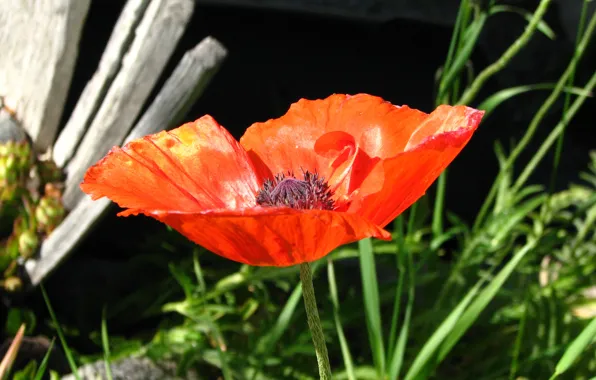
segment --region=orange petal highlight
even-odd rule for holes
[[[373,237],[388,240],[392,237],[388,232],[357,215],[323,210],[299,210],[283,208],[258,208],[233,211],[226,210],[201,213],[146,213],[171,226],[192,241],[221,256],[234,261],[257,266],[276,266],[281,267],[314,261],[323,257],[339,246],[368,237]]]
[[[258,157],[270,170],[273,174],[289,170],[297,172],[304,168],[312,171],[316,170],[328,179],[339,165],[357,152],[357,148],[363,150],[367,156],[385,158],[394,156],[404,149],[411,135],[428,115],[405,106],[398,107],[378,97],[365,94],[351,95],[336,94],[321,100],[309,100],[303,99],[293,104],[284,116],[261,123],[256,123],[249,127],[240,142],[245,149]]]
[[[106,196],[124,208],[129,208],[123,215],[135,214],[143,210],[151,210],[197,212],[213,209],[251,207],[255,205],[255,195],[258,190],[259,183],[252,164],[245,151],[233,137],[210,116],[205,116],[192,123],[188,123],[174,130],[161,132],[132,141],[121,148],[115,147],[101,160],[87,171],[81,189],[95,199]]]
[[[293,104],[284,116],[261,123],[256,123],[249,127],[240,141],[265,177],[290,170],[298,173],[303,169],[317,172],[327,179],[340,203],[350,198],[355,191],[362,190],[361,195],[377,192],[383,185],[383,171],[376,168],[379,161],[394,157],[418,144],[429,136],[454,130],[465,124],[468,117],[465,106],[441,106],[430,115],[404,106],[398,107],[378,97],[365,94],[351,95],[336,94],[322,100],[301,100]],[[366,188],[359,189],[366,184]]]
[[[479,124],[484,112],[465,108],[454,114],[452,119],[445,119],[445,124],[441,127],[449,131],[426,137],[424,141],[416,145],[411,149],[380,163],[384,172],[384,182],[381,191],[372,194],[360,193],[354,201],[348,211],[357,213],[378,225],[384,227],[421,197],[440,174],[452,161],[459,153],[467,143]],[[376,180],[371,177],[364,181],[362,188],[369,186],[366,182]],[[460,119],[461,114],[465,114],[464,118]]]

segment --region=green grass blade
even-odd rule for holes
[[[477,231],[487,215],[490,206],[494,200],[499,183],[501,180],[504,172],[513,166],[517,158],[525,149],[535,134],[536,130],[563,90],[570,76],[573,72],[577,63],[583,55],[596,27],[596,14],[594,14],[591,19],[580,42],[576,47],[576,52],[565,71],[559,79],[554,89],[535,114],[524,134],[511,153],[504,168],[500,171],[495,180],[477,215],[472,230]],[[584,101],[586,93],[591,93],[591,88],[589,84],[583,88],[585,93],[581,94],[574,102],[565,115],[564,119],[559,124],[563,125],[559,128],[563,130],[566,124]],[[545,141],[526,167],[527,170],[532,171],[536,164],[542,157],[548,148]],[[550,0],[542,0],[538,8],[547,7]],[[525,181],[520,174],[515,186],[519,190],[517,183]],[[550,134],[551,136],[556,132],[553,130]]]
[[[205,282],[202,270],[198,256],[198,251],[196,248],[193,252],[193,270],[195,274],[195,278],[196,278],[200,294],[203,296],[205,295],[207,291],[206,282]]]
[[[106,307],[104,307],[102,312],[101,329],[101,336],[102,346],[104,355],[104,363],[106,376],[108,380],[112,380],[112,376],[110,360],[111,355],[110,352],[109,338],[108,333],[106,317]]]
[[[405,245],[404,216],[402,215],[397,218],[394,223],[394,229],[397,234],[396,240],[397,246],[397,253],[396,257],[398,282],[396,287],[392,317],[388,345],[388,362],[394,355],[395,342],[397,338],[397,333],[403,287],[404,286],[406,269],[405,268]]]
[[[374,255],[371,239],[367,238],[359,241],[359,249],[360,265],[363,288],[363,296],[367,329],[374,363],[380,377],[383,377],[385,373],[385,354],[382,330],[381,321],[378,285]]]
[[[483,86],[487,80],[507,66],[514,56],[518,54],[521,49],[525,47],[533,35],[547,10],[552,0],[541,0],[532,17],[521,36],[503,53],[499,59],[487,67],[479,74],[471,85],[467,89],[458,102],[458,104],[470,104]]]
[[[41,292],[47,308],[51,318],[56,327],[56,331],[72,373],[77,380],[81,380],[80,379],[77,366],[72,352],[68,346],[62,330],[57,319],[46,292],[42,283],[40,285]]]
[[[414,267],[412,252],[401,251],[400,255],[407,255],[408,266],[407,267],[407,272],[409,279],[408,298],[408,302],[406,306],[405,314],[399,336],[397,340],[396,346],[393,350],[393,354],[389,366],[389,380],[398,379],[404,361],[406,344],[409,335],[409,331],[415,296],[415,275],[416,271]]]
[[[455,53],[455,49],[459,42],[461,33],[463,28],[461,26],[464,12],[467,10],[469,0],[461,0],[457,15],[456,20],[451,38],[447,56],[443,69],[444,73],[450,67]],[[437,103],[441,102],[438,99],[436,102]]]
[[[484,281],[480,279],[477,283],[456,306],[440,325],[426,342],[415,358],[404,379],[409,380],[418,379],[435,360],[437,350],[440,348],[441,344],[450,333],[467,307],[472,301],[474,297],[478,292]]]
[[[35,376],[33,380],[43,380],[48,364],[55,342],[55,339],[52,339],[50,343],[47,351],[42,360],[39,367],[36,372]]]
[[[512,380],[516,379],[517,372],[519,367],[520,356],[524,335],[526,324],[528,318],[530,303],[530,298],[529,292],[524,303],[524,311],[522,317],[520,321],[513,351],[513,356],[512,361],[510,367],[509,379]]]
[[[283,334],[288,328],[297,306],[301,299],[302,293],[302,289],[299,284],[292,292],[274,325],[268,333],[262,337],[260,341],[257,345],[257,353],[264,353],[269,351],[269,349],[277,343]]]
[[[556,84],[544,83],[539,84],[525,85],[508,88],[501,90],[493,94],[482,102],[477,108],[485,111],[485,118],[489,115],[500,105],[504,102],[518,95],[537,90],[551,90],[555,88]],[[586,94],[587,96],[591,96],[591,94],[585,92],[581,87],[570,87],[564,89],[565,93],[572,95],[579,95]]]
[[[559,136],[563,133],[568,123],[571,121],[582,105],[586,98],[585,94],[578,96],[566,113],[564,118],[551,131],[547,137],[519,175],[512,187],[514,193],[519,191],[537,167],[540,162],[546,155]],[[596,71],[583,89],[587,92],[591,92],[596,86]],[[593,19],[593,21],[596,21],[596,13]],[[594,24],[596,27],[596,22]]]
[[[574,341],[570,344],[557,364],[555,370],[555,372],[550,379],[554,379],[568,370],[573,364],[579,356],[583,353],[585,349],[596,341],[596,318],[594,318],[584,329]]]
[[[525,18],[528,23],[531,22],[533,14],[521,8],[513,6],[507,5],[496,5],[490,8],[490,13],[491,15],[502,12],[508,12],[515,13]],[[556,38],[556,34],[544,20],[540,20],[537,25],[537,29],[550,39],[553,40]]]
[[[537,245],[534,239],[522,247],[482,291],[474,301],[465,311],[454,325],[448,336],[445,338],[438,355],[438,362],[442,361],[468,329],[469,329],[481,313],[495,296],[523,258]]]
[[[465,66],[471,55],[486,21],[487,17],[487,13],[482,13],[468,28],[464,37],[464,42],[461,48],[455,58],[452,65],[448,68],[440,85],[438,99],[442,99]]]
[[[330,296],[333,306],[334,318],[342,355],[346,370],[346,375],[348,380],[356,380],[353,362],[348,343],[344,333],[340,315],[340,309],[333,261],[328,258],[328,279],[330,292]]]
[[[208,330],[213,334],[213,338],[216,343],[216,351],[218,356],[219,362],[212,362],[212,364],[219,365],[222,375],[223,380],[233,380],[232,373],[229,366],[227,357],[226,350],[227,345],[224,339],[220,329],[217,324],[212,320],[208,318],[201,317],[197,317],[187,313],[182,315],[184,315],[197,323],[202,325],[207,326]]]
[[[554,192],[555,183],[559,167],[560,158],[562,151],[565,131],[563,131],[557,140],[557,144],[553,161],[553,169],[551,174],[550,187],[550,192]],[[589,4],[592,0],[584,0],[583,3],[579,19],[579,23],[576,35],[574,47],[574,56],[578,55],[581,52],[577,49],[584,31],[585,24],[587,19],[587,12]],[[565,118],[570,105],[570,94],[568,93],[564,97],[563,114],[563,118]],[[575,67],[571,73],[567,82],[568,86],[573,86],[575,79]]]
[[[446,191],[447,173],[447,169],[445,169],[438,178],[437,183],[436,194],[433,211],[432,226],[433,239],[439,236],[443,233],[443,219],[445,204]]]
[[[302,294],[302,288],[300,283],[293,291],[288,299],[273,327],[269,331],[269,332],[262,336],[256,346],[256,354],[260,355],[260,360],[253,373],[251,379],[255,379],[262,368],[265,361],[283,334],[288,328],[297,306],[301,300]]]

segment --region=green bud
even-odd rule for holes
[[[39,245],[39,239],[36,233],[32,231],[25,231],[19,235],[18,240],[19,254],[25,259],[31,258],[35,253]]]
[[[52,196],[46,193],[40,200],[35,210],[34,216],[40,230],[42,230],[48,235],[52,230],[58,226],[63,219],[65,214],[65,210],[61,202],[60,198]]]

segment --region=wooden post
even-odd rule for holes
[[[54,141],[70,84],[78,51],[78,44],[91,0],[1,0],[0,5],[0,95],[4,95],[6,105],[15,110],[18,118],[33,141],[38,151],[46,151]]]
[[[126,138],[127,141],[165,129],[173,128],[179,124],[188,109],[202,93],[226,56],[227,51],[219,42],[212,38],[208,37],[191,50],[186,53],[153,102]],[[111,202],[105,198],[93,202],[89,197],[83,197],[76,182],[72,193],[79,192],[81,200],[61,224],[52,233],[42,245],[38,258],[27,260],[25,267],[32,284],[36,285],[60,263],[77,245],[82,240],[108,208]]]

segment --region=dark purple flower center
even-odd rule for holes
[[[289,207],[297,209],[313,209],[332,210],[334,207],[334,202],[332,198],[332,194],[326,181],[316,173],[311,173],[308,171],[304,171],[302,180],[298,179],[290,172],[286,174],[281,173],[275,176],[273,180],[266,180],[262,188],[257,194],[256,201],[258,205],[266,207]]]

